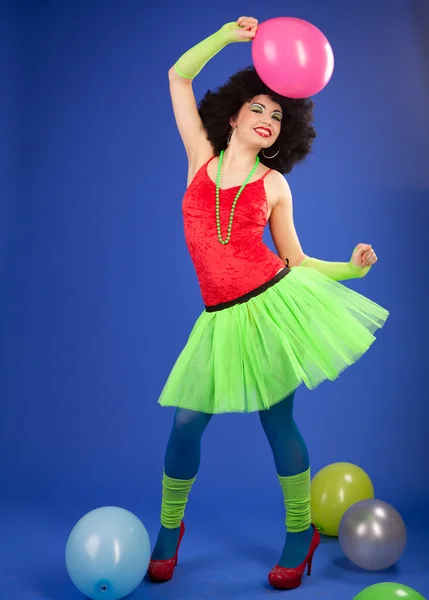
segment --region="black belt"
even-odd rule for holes
[[[271,279],[267,282],[263,284],[255,289],[233,300],[215,305],[209,306],[205,306],[206,312],[213,312],[226,309],[231,307],[237,304],[245,303],[252,298],[257,296],[264,292],[284,278],[290,271],[291,268],[285,267]]]

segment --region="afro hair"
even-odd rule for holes
[[[231,76],[226,83],[218,88],[215,92],[207,91],[199,105],[199,113],[207,133],[207,137],[213,148],[215,155],[219,155],[221,151],[227,147],[227,141],[230,131],[230,118],[235,116],[243,105],[257,95],[266,95],[281,106],[283,113],[280,133],[272,150],[274,154],[279,149],[278,155],[271,159],[264,157],[261,151],[259,155],[260,161],[267,166],[276,170],[283,174],[289,173],[297,162],[301,161],[310,153],[312,143],[317,133],[312,125],[314,104],[309,98],[295,99],[282,96],[274,92],[264,84],[253,67],[247,67]],[[266,151],[269,156],[272,151]]]

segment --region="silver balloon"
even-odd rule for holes
[[[344,514],[340,523],[338,536],[340,545],[344,553],[351,562],[364,569],[373,571],[382,570],[390,567],[398,561],[405,549],[407,537],[405,524],[401,516],[395,508],[385,502],[375,499],[366,499],[353,504]]]

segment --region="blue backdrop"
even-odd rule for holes
[[[422,508],[429,500],[429,465],[422,459],[428,447],[428,408],[424,377],[428,320],[424,293],[429,195],[427,5],[416,0],[339,1],[259,2],[255,0],[205,3],[189,0],[186,14],[183,3],[74,1],[2,2],[4,88],[1,93],[2,169],[0,227],[1,271],[1,387],[0,486],[3,500],[60,508],[79,505],[76,515],[100,505],[116,504],[137,512],[142,519],[158,521],[163,456],[174,412],[157,405],[158,394],[203,305],[182,231],[181,201],[186,185],[186,156],[176,129],[169,97],[167,71],[182,53],[225,23],[245,14],[262,20],[287,14],[310,20],[325,32],[335,52],[335,71],[329,86],[315,98],[317,138],[313,154],[288,177],[293,192],[296,225],[305,253],[327,260],[348,260],[356,242],[372,242],[380,261],[365,279],[347,284],[390,310],[392,314],[371,350],[334,383],[323,383],[316,391],[298,388],[295,414],[310,449],[313,474],[327,463],[350,460],[366,469],[374,483],[376,495],[405,512]],[[256,510],[279,506],[280,494],[271,455],[256,415],[227,415],[214,418],[204,438],[202,468],[192,496],[194,506],[227,508],[245,503]],[[194,81],[197,99],[251,61],[251,44],[235,44],[218,54]]]

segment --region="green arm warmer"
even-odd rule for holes
[[[236,31],[240,27],[234,22],[226,24],[216,32],[193,47],[181,56],[175,64],[174,67],[178,74],[188,79],[193,79],[199,73],[206,63],[218,53],[222,49],[226,46],[231,43],[243,41],[252,41],[249,39],[241,39],[237,37]]]
[[[301,266],[312,268],[320,272],[334,280],[339,281],[364,277],[368,273],[372,266],[362,267],[354,265],[351,259],[348,263],[344,262],[332,262],[324,261],[311,257],[307,257],[301,264]]]

